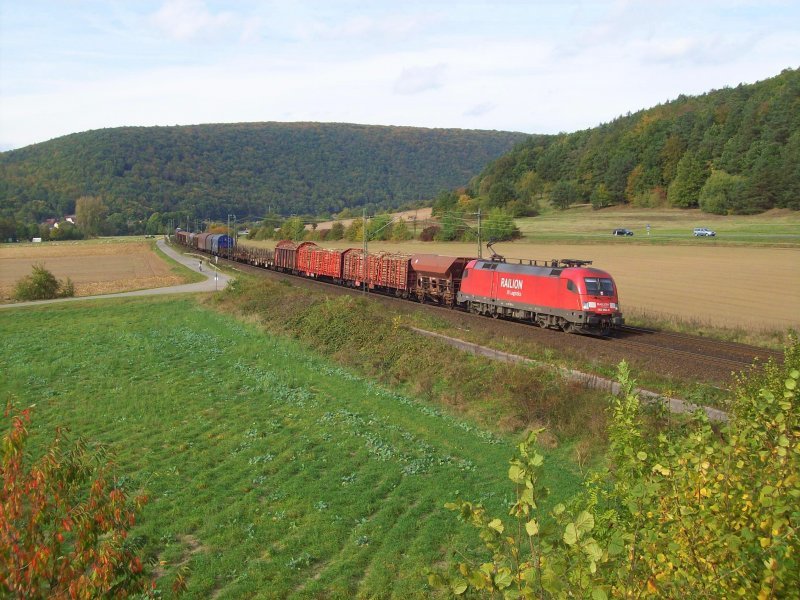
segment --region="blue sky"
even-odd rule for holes
[[[487,2],[459,0],[362,1],[68,0],[0,0],[0,150],[18,148],[70,133],[108,127],[263,121],[312,121],[508,130],[542,134],[583,129],[676,97],[761,80],[800,65],[800,3],[796,0],[542,0]]]

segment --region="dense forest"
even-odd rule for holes
[[[112,225],[149,219],[154,213],[223,220],[234,212],[240,220],[260,217],[267,213],[326,215],[366,205],[371,211],[396,208],[420,200],[430,200],[439,192],[465,183],[489,163],[528,136],[521,133],[489,131],[310,123],[251,123],[164,127],[125,127],[74,134],[0,154],[0,217],[25,223],[74,213],[77,199],[85,196],[101,198]]]
[[[597,209],[613,205],[695,207],[716,214],[749,214],[773,208],[800,209],[800,69],[787,69],[777,76],[758,83],[717,90],[695,97],[682,96],[671,102],[619,118],[591,129],[556,135],[530,135],[508,132],[312,123],[260,123],[159,127],[126,127],[75,134],[0,154],[0,238],[30,237],[43,220],[83,211],[100,225],[84,234],[161,231],[166,224],[226,219],[231,213],[244,220],[294,215],[330,216],[365,207],[372,214],[434,200],[435,213],[456,223],[449,229],[443,221],[441,237],[460,240],[468,229],[457,224],[479,208],[499,222],[507,217],[537,214],[544,201],[559,209],[588,201]],[[68,227],[59,236],[74,234]]]
[[[800,70],[787,69],[775,77],[758,83],[713,91],[698,97],[681,96],[674,101],[622,117],[592,129],[554,136],[533,136],[487,166],[481,174],[471,180],[467,190],[441,195],[434,208],[441,213],[459,209],[471,210],[476,206],[508,209],[516,215],[535,214],[542,199],[559,208],[588,201],[596,208],[625,203],[640,207],[669,206],[700,209],[715,214],[750,214],[778,207],[800,210]]]

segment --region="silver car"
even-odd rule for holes
[[[695,237],[715,237],[716,234],[715,231],[702,227],[698,228],[693,229]]]

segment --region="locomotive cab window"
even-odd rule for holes
[[[571,280],[567,280],[566,282],[566,286],[567,290],[572,292],[574,293],[578,293],[578,290],[576,284]]]
[[[598,296],[609,296],[614,295],[614,288],[612,280],[608,278],[584,278],[587,294]]]

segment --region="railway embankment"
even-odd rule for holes
[[[593,389],[604,391],[616,395],[620,394],[622,388],[618,382],[592,374],[553,365],[518,355],[483,346],[438,333],[412,327],[410,329],[420,334],[438,339],[460,350],[497,361],[520,364],[527,364],[542,368],[549,368],[556,371],[567,380],[581,384]],[[682,414],[693,412],[699,409],[703,411],[711,421],[722,422],[727,422],[729,416],[724,411],[711,407],[701,406],[679,398],[659,394],[655,392],[637,387],[635,391],[644,402],[651,404],[663,404],[671,413]]]

